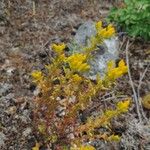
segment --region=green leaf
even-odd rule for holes
[[[113,21],[114,22],[118,25],[122,27],[123,30],[124,28],[126,32],[127,31],[129,35],[136,37],[140,36],[140,37],[145,39],[146,40],[150,40],[150,35],[149,37],[150,29],[150,9],[150,1],[148,0],[124,0],[126,7],[122,8],[115,8],[111,9],[111,10],[108,17],[109,19],[109,21]]]

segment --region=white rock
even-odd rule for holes
[[[13,75],[13,71],[16,69],[13,67],[11,67],[7,69],[7,73],[9,76]]]
[[[40,88],[37,87],[34,91],[34,93],[33,91],[34,96],[38,96],[38,95],[40,92]]]
[[[104,42],[101,46],[100,44],[94,52],[93,50],[93,58],[89,63],[91,66],[91,68],[89,72],[85,74],[85,76],[95,80],[96,78],[97,73],[98,73],[103,77],[106,71],[107,65],[107,64],[110,60],[114,60],[115,61],[118,57],[119,52],[118,51],[119,44],[118,43],[118,38],[116,37],[112,37],[112,38],[104,40]],[[88,21],[81,25],[77,31],[72,43],[68,44],[69,49],[74,52],[81,52],[81,47],[89,45],[90,43],[89,41],[90,37],[96,34],[95,23],[91,21]]]

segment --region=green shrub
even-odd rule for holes
[[[150,1],[148,0],[124,0],[124,6],[121,8],[114,8],[111,10],[109,15],[108,18],[109,21],[113,21],[123,28],[130,36],[135,37],[140,37],[145,39],[146,40],[150,40]]]

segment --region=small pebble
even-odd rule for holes
[[[8,115],[12,115],[15,114],[17,110],[16,106],[11,106],[5,111]]]
[[[32,131],[31,128],[27,127],[29,128],[26,128],[25,132],[24,130],[23,132],[23,136],[27,137]]]

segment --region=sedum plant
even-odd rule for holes
[[[68,55],[65,51],[66,46],[64,43],[56,44],[52,44],[51,49],[56,53],[50,64],[45,66],[46,70],[45,72],[37,71],[32,72],[32,76],[34,81],[40,89],[41,93],[35,100],[35,110],[34,121],[39,133],[44,139],[46,143],[51,143],[57,149],[61,150],[65,149],[80,150],[94,150],[94,147],[85,143],[96,138],[100,139],[102,138],[107,141],[117,141],[121,138],[119,136],[112,133],[104,133],[94,134],[95,129],[100,127],[109,125],[112,118],[119,116],[119,115],[128,111],[130,100],[125,100],[117,103],[115,109],[103,111],[103,114],[97,117],[89,116],[85,122],[80,121],[79,112],[83,111],[92,106],[93,100],[102,92],[107,92],[113,85],[117,79],[127,72],[127,67],[122,59],[116,68],[114,61],[108,62],[108,66],[106,72],[105,77],[101,78],[98,74],[96,81],[92,81],[84,76],[84,73],[90,70],[90,66],[87,61],[92,58],[91,52],[95,50],[97,45],[102,43],[104,39],[112,37],[115,33],[115,28],[111,25],[109,25],[105,28],[102,27],[102,22],[100,21],[95,24],[97,32],[97,34],[91,38],[90,43],[87,47],[83,47],[83,53],[75,53]]]

